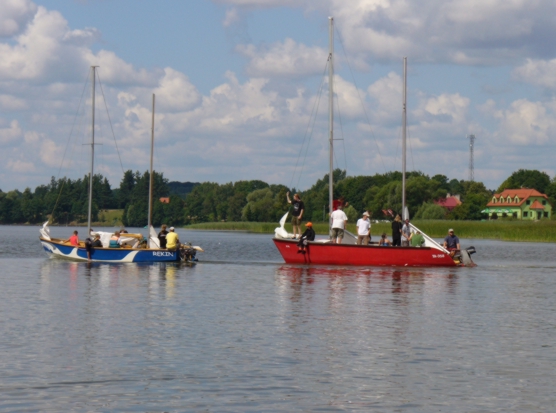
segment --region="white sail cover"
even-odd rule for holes
[[[289,212],[285,212],[287,213],[280,219],[279,224],[280,222],[280,227],[275,228],[275,237],[278,238],[292,238],[294,234],[289,234],[285,228],[285,223],[287,219]]]
[[[51,240],[50,233],[50,229],[48,226],[48,221],[44,223],[42,227],[39,231],[42,237],[47,240]]]
[[[158,235],[152,225],[151,225],[149,229],[150,245],[149,243],[150,248],[156,248],[160,249],[160,240],[158,239]]]

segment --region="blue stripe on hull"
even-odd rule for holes
[[[92,261],[112,262],[171,262],[180,261],[179,255],[176,251],[137,249],[128,249],[123,248],[119,249],[94,249],[90,252]],[[56,256],[77,260],[87,261],[87,254],[85,249],[52,242],[44,240],[41,240],[44,250]]]

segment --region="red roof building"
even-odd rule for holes
[[[162,203],[164,203],[169,204],[170,202],[170,198],[168,197],[162,197],[158,200]]]
[[[460,200],[460,196],[458,195],[451,196],[449,193],[446,198],[434,201],[435,204],[441,206],[445,208],[449,211],[451,211],[457,206],[463,204]]]
[[[505,189],[502,193],[494,195],[483,212],[488,214],[489,218],[511,216],[520,219],[533,219],[550,218],[552,209],[552,205],[549,201],[547,196],[534,189]]]

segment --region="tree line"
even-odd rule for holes
[[[328,209],[328,173],[305,191],[255,180],[221,184],[209,182],[199,183],[169,182],[162,173],[154,172],[152,223],[157,226],[163,223],[174,226],[202,222],[231,221],[277,222],[289,208],[286,199],[286,192],[299,193],[305,205],[304,219],[319,222],[327,221]],[[0,190],[0,224],[40,223],[48,220],[57,224],[82,223],[87,221],[89,181],[87,176],[74,180],[66,178],[56,179],[52,177],[49,184],[38,186],[33,192],[29,187],[22,192],[16,190],[5,193]],[[481,212],[495,191],[488,190],[482,182],[451,179],[444,175],[429,176],[419,171],[407,173],[406,179],[406,202],[411,216],[416,219],[437,219],[478,220],[486,217]],[[333,173],[335,198],[343,197],[349,204],[345,211],[352,223],[365,211],[372,212],[372,219],[384,219],[384,209],[401,213],[402,176],[400,172],[391,172],[369,176],[345,176],[347,172],[337,169]],[[103,211],[110,209],[122,209],[121,221],[127,226],[143,227],[147,222],[148,198],[150,173],[127,170],[124,175],[118,188],[112,188],[106,178],[99,174],[93,176],[92,221],[103,221]],[[509,188],[533,188],[548,195],[552,204],[556,201],[556,180],[552,179],[544,172],[520,169],[505,180],[496,192]],[[460,195],[462,203],[449,213],[433,201],[446,197],[447,193]],[[160,202],[160,198],[169,198],[169,203]]]

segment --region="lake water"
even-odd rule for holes
[[[304,411],[344,412],[553,412],[556,408],[556,245],[462,240],[463,246],[475,245],[477,268],[436,269],[311,267],[284,265],[269,236],[237,233],[178,231],[180,238],[206,248],[197,265],[85,264],[47,258],[39,244],[37,227],[0,227],[0,412],[44,411],[111,412],[281,412]],[[52,228],[53,236],[68,237],[74,228]]]

